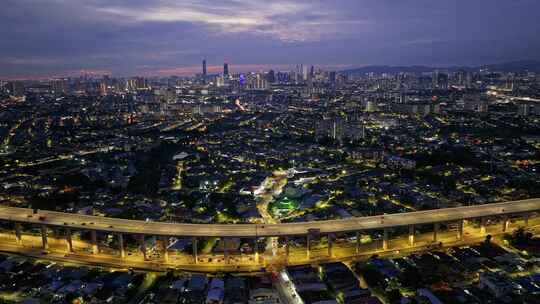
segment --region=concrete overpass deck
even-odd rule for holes
[[[167,236],[204,237],[242,237],[246,238],[307,235],[311,229],[315,229],[322,234],[327,234],[382,229],[396,227],[455,221],[494,216],[507,216],[518,215],[540,211],[540,199],[529,199],[517,201],[441,209],[375,216],[350,218],[346,219],[291,223],[269,224],[197,224],[171,223],[131,220],[40,210],[35,214],[32,209],[9,207],[0,207],[0,220],[44,226],[69,228],[73,230],[89,230],[123,234],[137,234],[144,235]]]

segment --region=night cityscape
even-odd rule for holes
[[[0,219],[0,303],[259,304],[429,304],[540,303],[540,38],[540,1],[426,1],[357,0],[317,1],[101,0],[4,0],[0,14]]]

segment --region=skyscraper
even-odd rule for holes
[[[432,73],[432,89],[438,89],[439,77],[439,72],[440,71],[436,70]]]
[[[303,66],[301,63],[300,65],[296,65],[295,82],[296,83],[298,83],[302,81],[303,75]]]
[[[275,81],[275,74],[274,70],[269,70],[269,72],[267,74],[267,79],[268,83],[274,83]]]
[[[335,71],[331,71],[330,73],[329,71],[329,81],[331,84],[335,84],[336,82],[336,73]]]
[[[16,81],[12,82],[9,82],[7,86],[10,95],[17,96],[23,96],[25,92],[25,87],[24,82],[20,81]]]
[[[203,77],[206,77],[207,75],[207,70],[206,59],[203,59],[202,64],[202,71]]]
[[[223,74],[224,76],[228,76],[229,74],[228,63],[225,62],[223,68]]]

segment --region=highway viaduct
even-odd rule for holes
[[[530,217],[540,211],[540,198],[516,201],[451,208],[364,217],[355,217],[346,219],[292,223],[270,224],[198,224],[170,223],[132,220],[49,211],[10,207],[0,207],[0,221],[13,223],[13,231],[17,244],[21,245],[23,241],[23,226],[39,227],[41,236],[41,248],[45,253],[49,248],[49,231],[63,231],[62,237],[66,245],[65,249],[66,253],[74,253],[72,234],[75,231],[86,231],[91,233],[91,252],[95,255],[99,255],[98,240],[98,233],[116,236],[118,258],[126,259],[125,240],[126,235],[136,236],[143,261],[148,260],[145,238],[156,237],[161,243],[161,256],[165,264],[169,263],[168,247],[170,237],[192,238],[193,265],[200,263],[197,246],[199,238],[219,238],[225,243],[232,238],[254,239],[254,263],[258,264],[260,260],[257,240],[275,237],[284,238],[284,254],[287,262],[289,258],[289,238],[306,238],[306,261],[310,260],[311,240],[322,235],[327,237],[328,256],[332,257],[333,241],[338,234],[356,234],[356,254],[360,254],[360,233],[371,231],[382,231],[381,251],[389,250],[389,234],[393,229],[404,228],[408,231],[408,245],[412,247],[415,243],[415,227],[428,225],[432,225],[432,242],[437,242],[439,237],[439,227],[453,222],[456,227],[456,240],[462,240],[464,236],[464,221],[479,221],[479,234],[486,234],[486,220],[497,219],[500,223],[500,233],[508,230],[510,218],[522,218],[526,227]],[[224,245],[224,260],[226,264],[229,259],[228,248]]]

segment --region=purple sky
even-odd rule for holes
[[[191,74],[198,71],[203,57],[217,70],[225,60],[230,63],[232,71],[275,68],[281,70],[298,63],[334,68],[377,64],[396,65],[420,64],[441,66],[452,65],[473,65],[525,59],[540,59],[540,0],[305,0],[238,0],[234,1],[212,0],[3,0],[0,12],[0,74],[1,78],[77,74],[82,70],[99,73],[109,72],[115,75]]]

